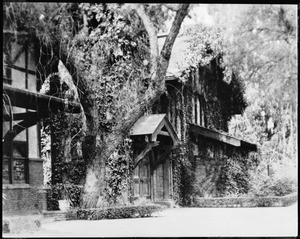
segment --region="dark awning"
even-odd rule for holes
[[[198,134],[202,135],[202,136],[217,140],[234,146],[237,147],[247,148],[247,149],[256,151],[257,150],[257,146],[248,142],[244,141],[228,135],[209,129],[206,128],[198,125],[192,124],[190,124],[190,130],[195,133]]]

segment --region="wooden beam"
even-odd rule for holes
[[[135,163],[134,168],[136,168],[136,167],[139,163],[151,149],[153,147],[158,146],[159,142],[148,142],[145,148],[144,149],[134,160]]]
[[[165,126],[168,131],[169,134],[172,139],[175,146],[179,141],[179,139],[173,127],[172,126],[172,125],[168,119],[168,118],[163,119],[165,120]]]
[[[55,112],[59,110],[65,111],[69,113],[80,113],[81,109],[79,103],[72,102],[56,97],[33,92],[17,88],[4,84],[3,85],[3,94],[9,95],[11,105],[32,110],[37,110],[40,114],[44,114],[50,111]]]
[[[160,135],[166,136],[170,137],[170,134],[168,132],[164,131],[161,131],[157,134]]]
[[[241,140],[241,146],[244,148],[246,148],[253,151],[257,151],[257,145],[256,144],[252,144],[248,142]]]
[[[26,69],[25,68],[14,65],[10,65],[7,67],[11,67],[9,68],[14,69],[25,73],[26,71]],[[35,75],[37,73],[35,71],[28,69],[27,72],[32,75]]]
[[[11,64],[14,64],[19,58],[28,46],[28,41],[26,41],[21,47],[15,55],[11,62]]]
[[[152,134],[151,137],[151,141],[156,141],[158,133],[159,133],[164,126],[165,124],[165,120],[163,119],[159,124],[155,130]]]
[[[39,119],[37,116],[35,117],[30,117],[23,121],[15,125],[14,126],[12,130],[7,132],[4,136],[2,142],[3,142],[2,147],[3,145],[3,151],[8,155],[10,155],[10,151],[9,153],[11,143],[14,137],[20,133],[24,130],[36,124]]]
[[[17,113],[13,114],[13,117],[11,117],[11,116],[7,114],[3,115],[3,120],[5,121],[9,121],[13,119],[14,121],[23,120],[27,119],[28,118],[37,116],[37,112],[28,112],[24,113]]]
[[[241,140],[235,138],[218,132],[214,131],[198,125],[192,124],[190,124],[190,130],[195,133],[198,134],[202,135],[202,136],[210,138],[226,143],[234,146],[239,147],[241,146]]]

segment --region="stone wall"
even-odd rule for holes
[[[245,198],[245,197],[223,198],[200,198],[199,196],[193,206],[196,207],[206,207],[210,208],[221,207],[225,208],[228,207],[277,207],[288,206],[293,204],[297,202],[298,198],[298,197],[297,193],[293,193],[285,196],[279,197],[280,196],[264,197],[252,197],[254,198],[249,197]]]
[[[25,185],[10,185],[8,186],[3,186],[3,193],[6,197],[7,198],[3,200],[3,213],[24,212],[33,212],[45,210],[46,195],[44,190],[40,187],[36,187]]]

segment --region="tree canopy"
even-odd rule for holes
[[[239,116],[232,121],[233,128],[239,137],[246,137],[247,140],[258,143],[261,147],[265,156],[265,160],[271,163],[277,161],[283,163],[296,162],[296,143],[297,101],[297,76],[298,72],[297,67],[297,34],[296,7],[291,5],[234,5],[232,6],[216,5],[211,7],[211,11],[215,15],[216,21],[223,32],[226,53],[224,55],[224,63],[230,73],[233,69],[246,84],[246,95],[249,106],[242,118]],[[240,128],[241,132],[236,131],[235,127]]]

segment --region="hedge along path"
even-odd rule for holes
[[[298,194],[296,193],[292,193],[284,196],[279,196],[257,197],[243,197],[221,198],[197,198],[193,206],[194,207],[212,208],[217,207],[227,208],[234,207],[245,207],[243,208],[250,207],[284,207],[289,206],[297,202],[298,198]]]
[[[81,209],[76,209],[66,212],[65,216],[67,220],[91,220],[112,219],[132,218],[141,217],[151,217],[154,213],[159,212],[166,208],[165,206],[159,205],[141,205],[140,206],[136,206],[114,207],[103,208]]]

